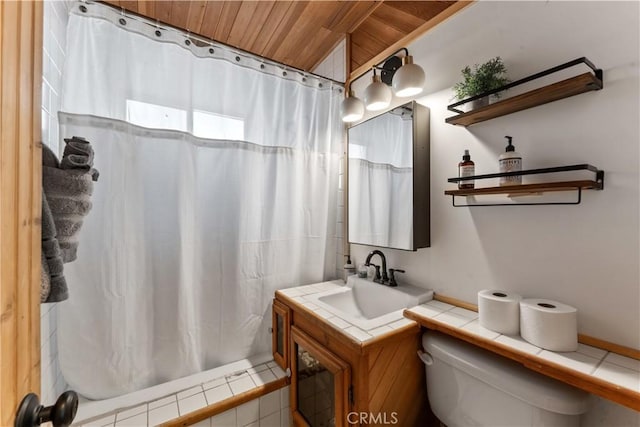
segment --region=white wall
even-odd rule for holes
[[[42,114],[42,135],[43,143],[48,145],[57,155],[61,147],[58,140],[58,126],[57,113],[60,108],[61,81],[61,73],[65,55],[66,37],[66,28],[68,17],[68,3],[59,1],[46,1],[44,5],[43,28],[43,49]],[[59,366],[57,343],[57,312],[59,304],[64,308],[64,303],[54,303],[41,305],[41,401],[45,404],[52,404],[67,387]]]
[[[407,47],[427,73],[427,95],[418,101],[431,108],[431,216],[432,246],[414,253],[385,249],[389,266],[406,269],[405,281],[474,303],[478,290],[499,287],[530,297],[546,297],[578,307],[580,332],[631,347],[640,348],[639,154],[639,25],[639,2],[487,2],[472,5]],[[452,99],[451,86],[458,80],[463,66],[482,62],[499,55],[504,59],[513,80],[585,55],[604,71],[604,90],[587,93],[464,128],[443,123],[452,114],[445,109]],[[590,163],[606,171],[604,191],[585,191],[582,204],[575,206],[539,206],[454,208],[442,191],[456,187],[446,179],[457,175],[457,166],[464,149],[470,149],[478,173],[498,172],[497,158],[506,144],[504,135],[513,135],[516,148],[524,155],[525,168]],[[624,414],[637,420],[639,415],[609,404],[604,425],[624,425]],[[355,262],[362,262],[372,247],[350,245]],[[584,422],[595,426],[595,415]]]
[[[312,70],[313,73],[341,82],[345,82],[346,78],[346,39],[343,39],[325,59]]]

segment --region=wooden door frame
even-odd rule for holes
[[[43,3],[38,1],[0,1],[0,265],[0,426],[13,426],[17,405],[28,392],[40,393],[40,309],[41,243],[41,106]]]

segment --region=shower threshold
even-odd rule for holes
[[[239,361],[206,371],[117,397],[100,401],[82,400],[73,426],[112,426],[127,425],[154,426],[191,413],[270,382],[286,377],[287,375],[273,360],[271,354],[264,354]]]

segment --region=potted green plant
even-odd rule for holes
[[[462,75],[464,80],[455,84],[453,87],[456,99],[461,100],[475,96],[488,91],[496,89],[509,83],[510,81],[506,76],[507,69],[499,56],[488,61],[481,65],[475,64],[473,70],[468,66],[461,70]],[[472,102],[471,108],[474,109],[488,104],[488,97],[484,97]],[[500,96],[500,92],[493,95],[498,99]]]

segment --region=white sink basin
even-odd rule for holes
[[[402,318],[402,310],[430,301],[433,296],[433,291],[408,285],[400,285],[396,287],[391,287],[353,276],[348,277],[346,286],[338,290],[333,290],[318,294],[310,297],[318,306],[347,321],[365,330],[372,329]]]

